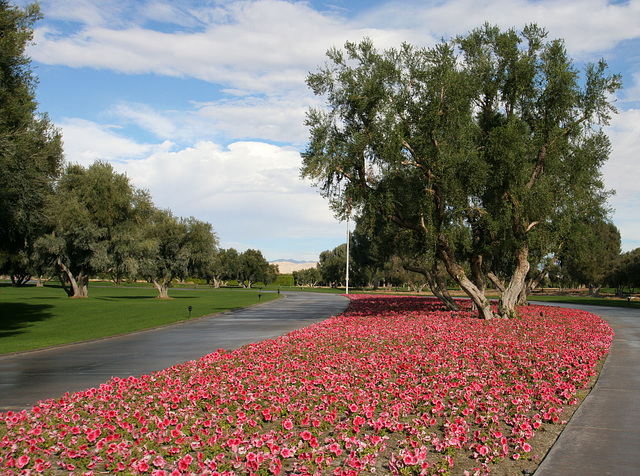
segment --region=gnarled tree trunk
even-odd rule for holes
[[[437,276],[437,270],[434,274],[436,275],[435,280],[433,276],[427,269],[409,266],[403,266],[406,270],[418,273],[424,275],[431,291],[437,299],[441,301],[446,306],[448,310],[454,311],[458,311],[459,308],[440,279]]]
[[[69,268],[58,257],[57,263],[61,271],[60,274],[60,281],[64,289],[69,297],[78,298],[88,298],[88,276],[84,274],[84,270],[81,269],[77,277],[75,277]]]
[[[445,238],[441,236],[439,240],[441,244],[439,248],[439,254],[448,272],[460,287],[471,299],[476,308],[479,318],[489,320],[493,319],[495,316],[492,309],[491,304],[482,291],[468,278],[464,270],[456,261],[449,249]]]
[[[499,311],[500,316],[506,318],[514,317],[516,312],[515,308],[519,301],[521,293],[525,287],[525,280],[530,267],[528,256],[529,250],[528,245],[524,245],[517,251],[516,262],[516,266],[508,285],[502,293],[500,298]]]
[[[159,293],[158,298],[163,299],[169,299],[168,292],[170,282],[167,278],[163,278],[162,281],[158,281],[158,280],[154,278],[152,282],[158,291]]]

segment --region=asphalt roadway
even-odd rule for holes
[[[28,409],[40,400],[96,386],[115,376],[123,377],[145,374],[198,358],[219,348],[234,349],[249,343],[276,337],[343,312],[348,304],[348,298],[334,294],[288,293],[283,298],[256,306],[128,335],[31,352],[0,357],[0,411]],[[573,416],[533,476],[613,475],[622,476],[640,475],[640,310],[634,309],[557,304],[559,306],[583,309],[601,316],[611,325],[615,333],[612,347],[596,385]]]
[[[303,292],[283,292],[283,298],[257,305],[193,320],[116,337],[101,339],[36,351],[0,356],[0,412],[15,411],[32,408],[38,401],[97,386],[113,377],[124,377],[148,374],[191,360],[196,360],[218,349],[232,350],[247,344],[273,338],[324,320],[345,310],[349,302],[348,298],[335,294]]]
[[[640,474],[640,310],[636,309],[558,304],[562,307],[582,309],[600,316],[607,321],[615,333],[611,350],[596,384],[575,413],[533,476],[589,476],[594,475],[636,476]]]

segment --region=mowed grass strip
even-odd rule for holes
[[[550,302],[597,306],[614,307],[631,308],[640,309],[640,301],[633,299],[629,300],[620,298],[605,298],[585,296],[563,296],[541,295],[533,294],[528,297],[528,301]]]
[[[223,289],[169,289],[170,300],[157,299],[157,291],[152,288],[126,287],[108,287],[90,286],[88,299],[74,299],[67,297],[64,291],[57,286],[15,288],[8,285],[0,285],[0,354],[30,350],[127,333],[195,318],[272,300],[279,297],[277,293],[262,293],[257,290]],[[189,317],[189,305],[193,308]]]

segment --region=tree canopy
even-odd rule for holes
[[[600,126],[607,124],[614,110],[609,97],[621,86],[620,76],[609,74],[605,60],[586,66],[582,77],[568,56],[562,40],[548,41],[545,30],[529,24],[519,33],[512,29],[503,32],[487,24],[465,35],[426,49],[404,44],[401,48],[378,52],[369,39],[328,50],[328,63],[306,79],[309,87],[326,101],[325,107],[309,109],[306,124],[311,128],[309,145],[303,154],[302,175],[313,180],[341,216],[351,204],[359,211],[371,209],[399,227],[409,230],[442,264],[454,281],[472,298],[481,318],[495,317],[484,291],[490,274],[503,280],[499,314],[512,316],[529,270],[531,250],[543,256],[553,251],[560,226],[570,221],[575,203],[602,210],[607,196],[599,170],[609,154],[610,144]]]
[[[35,94],[37,81],[32,73],[30,58],[25,54],[25,50],[32,40],[34,23],[42,17],[37,4],[31,4],[22,9],[11,5],[6,0],[0,0],[0,271],[10,274],[14,283],[19,285],[29,279],[31,272],[29,260],[35,240],[43,231],[49,199],[63,163],[62,143],[59,131],[53,127],[46,114],[38,114]]]
[[[88,280],[90,275],[108,271],[114,260],[112,246],[121,239],[122,230],[133,218],[136,212],[135,191],[126,175],[115,172],[110,164],[99,161],[87,168],[74,164],[67,167],[56,185],[55,195],[49,208],[50,214],[50,232],[39,238],[36,244],[42,256],[47,256],[55,265],[66,288],[69,295],[75,297],[88,297]]]

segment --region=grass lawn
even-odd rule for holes
[[[606,298],[584,296],[556,295],[545,295],[531,294],[528,299],[529,301],[552,302],[573,304],[599,306],[619,307],[640,309],[640,301],[634,300],[627,301],[626,299]]]
[[[0,354],[29,350],[126,333],[189,319],[189,306],[193,307],[191,319],[278,298],[277,293],[261,293],[257,290],[199,288],[198,290],[173,288],[169,290],[170,300],[158,300],[155,288],[129,287],[102,287],[98,285],[89,286],[89,299],[70,299],[59,286],[15,288],[5,284],[0,284]]]

